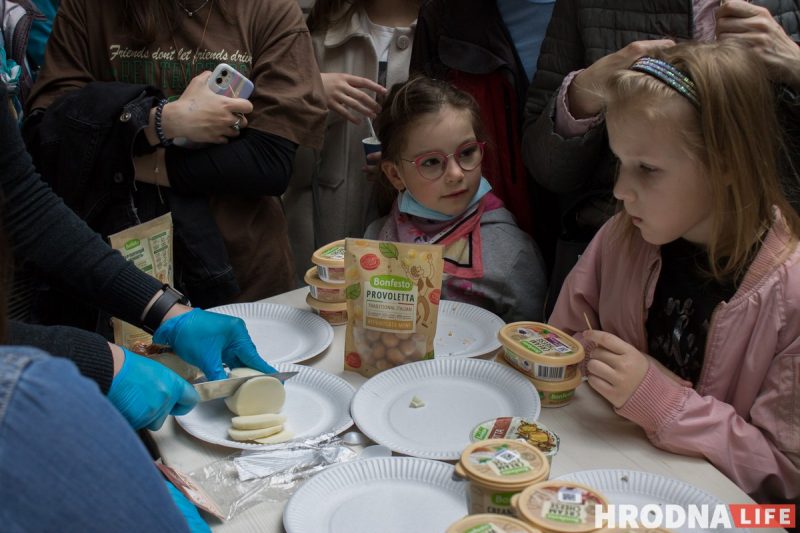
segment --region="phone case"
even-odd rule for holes
[[[232,67],[224,63],[220,63],[214,70],[209,80],[209,86],[213,92],[226,96],[247,99],[252,94],[254,87],[252,82]]]

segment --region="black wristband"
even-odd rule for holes
[[[166,284],[162,288],[163,292],[152,305],[144,317],[142,326],[144,330],[151,334],[160,326],[164,317],[173,306],[178,303],[189,305],[189,301],[187,297]]]
[[[158,104],[155,111],[154,124],[156,134],[159,140],[160,146],[167,147],[173,144],[172,140],[167,138],[163,130],[162,123],[162,115],[164,106],[168,103],[168,99],[161,99]]]

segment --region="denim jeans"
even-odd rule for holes
[[[186,522],[171,499],[164,482],[139,439],[123,418],[101,394],[95,383],[82,377],[72,363],[31,348],[15,347],[0,347],[0,530],[7,532],[32,532],[65,531],[96,532],[160,531],[179,532],[188,530]]]

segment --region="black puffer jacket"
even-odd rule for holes
[[[587,67],[603,56],[610,54],[637,40],[671,38],[677,41],[691,39],[693,35],[693,0],[558,0],[542,46],[536,74],[529,89],[525,110],[523,153],[526,165],[533,178],[544,187],[558,193],[573,193],[580,189],[585,193],[592,189],[609,189],[612,181],[609,149],[604,127],[595,127],[582,137],[565,139],[554,133],[553,110],[554,96],[566,75],[573,71]],[[766,7],[795,41],[800,40],[800,0],[753,0],[752,4]],[[797,117],[797,102],[788,94],[782,103],[790,106],[791,116]]]

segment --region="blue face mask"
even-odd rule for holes
[[[398,207],[400,212],[410,215],[430,220],[441,221],[445,221],[452,220],[462,215],[462,213],[454,215],[448,215],[426,207],[417,201],[409,191],[406,190],[400,194],[398,200]],[[465,211],[476,204],[488,193],[493,189],[485,178],[481,177],[479,187]]]

